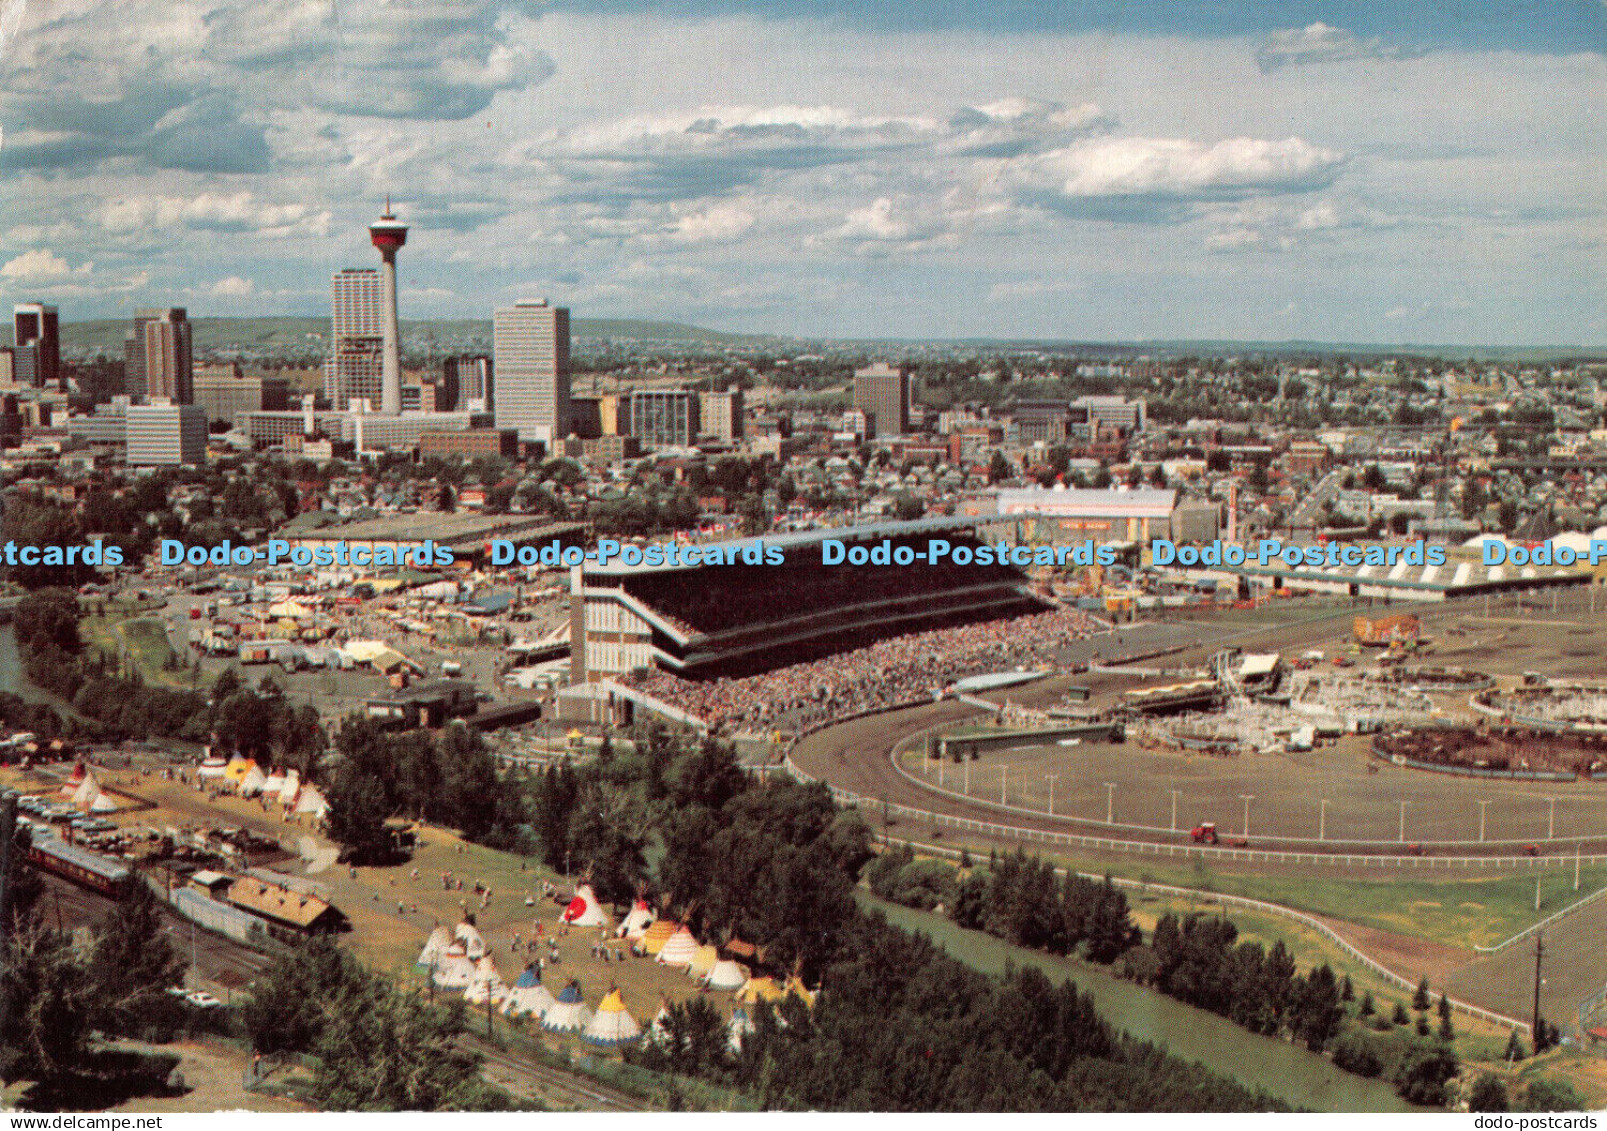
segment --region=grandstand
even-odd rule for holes
[[[732,564],[684,566],[627,566],[617,563],[577,567],[572,582],[572,638],[584,642],[572,652],[573,682],[596,681],[655,666],[686,678],[747,675],[818,658],[892,636],[1042,611],[1047,603],[1030,592],[1025,574],[1013,567],[915,563],[907,566],[823,566],[820,544],[829,537],[849,544],[907,546],[924,551],[927,538],[940,535],[956,546],[982,546],[975,518],[941,518],[809,531],[765,538],[762,544],[784,550],[784,565],[742,565],[740,554],[724,555]]]

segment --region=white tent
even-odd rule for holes
[[[669,1038],[669,1000],[664,999],[649,1028],[650,1039],[657,1043],[666,1043]]]
[[[526,1015],[541,1018],[556,1001],[542,983],[538,969],[529,965],[520,975],[502,1003],[501,1012],[510,1017]]]
[[[322,793],[316,786],[308,785],[302,789],[294,811],[297,814],[307,813],[320,820],[327,815],[327,803]]]
[[[285,779],[283,774],[277,770],[273,770],[267,777],[262,786],[261,793],[264,797],[270,800],[276,799],[283,788]]]
[[[583,1039],[591,1043],[608,1047],[613,1047],[634,1042],[640,1039],[643,1029],[626,1008],[618,989],[613,989],[601,1002],[596,1013],[583,1031]]]
[[[198,777],[204,779],[213,779],[221,777],[226,773],[228,762],[221,758],[206,758],[198,768],[197,773]]]
[[[719,961],[719,956],[717,948],[711,944],[704,944],[698,948],[697,952],[686,968],[687,975],[694,979],[704,979]]]
[[[688,966],[697,955],[699,947],[697,941],[688,928],[684,926],[667,941],[657,956],[656,961],[661,964],[681,967]]]
[[[416,961],[416,965],[427,968],[432,967],[444,958],[453,941],[451,934],[442,926],[438,926],[430,935]]]
[[[88,808],[90,812],[98,813],[115,812],[119,806],[114,800],[103,791],[98,791]]]
[[[266,784],[269,780],[259,767],[253,766],[240,781],[239,792],[242,797],[252,797],[262,793]]]
[[[88,773],[72,795],[72,803],[78,808],[88,811],[100,794],[98,782],[92,773]]]
[[[590,884],[582,884],[562,915],[563,921],[572,925],[584,927],[608,927],[612,925],[611,916],[602,908]]]
[[[716,964],[702,981],[712,990],[734,991],[740,989],[748,981],[748,973],[743,966],[733,960],[723,959]]]
[[[488,951],[480,959],[473,977],[465,993],[465,1001],[471,1004],[482,1004],[488,999],[494,1003],[502,1001],[508,993],[508,988],[496,967],[491,955]]]
[[[435,967],[434,980],[436,987],[447,990],[462,990],[468,987],[476,975],[476,965],[465,953],[461,944],[453,943]]]
[[[465,921],[458,924],[455,929],[455,938],[464,945],[468,957],[477,961],[483,956],[486,950],[484,940],[474,924]]]
[[[655,919],[654,915],[646,900],[638,898],[619,929],[619,936],[632,940],[640,939]]]
[[[292,807],[299,795],[301,786],[299,771],[292,769],[286,772],[284,783],[277,797],[280,804],[286,808]]]
[[[542,1017],[542,1028],[555,1032],[579,1032],[584,1029],[591,1018],[591,1010],[585,1005],[578,984],[572,981],[561,992]]]

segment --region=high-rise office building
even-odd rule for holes
[[[743,415],[744,409],[743,394],[740,388],[733,387],[725,391],[707,392],[699,395],[701,433],[727,444],[739,441],[744,437]]]
[[[513,307],[496,310],[494,317],[495,426],[515,429],[521,442],[539,442],[549,446],[564,436],[568,427],[570,383],[570,330],[568,309],[549,306],[545,299],[518,301]]]
[[[493,411],[494,405],[492,358],[481,355],[447,358],[443,364],[443,377],[450,391],[455,390],[456,398],[454,407],[472,411]]]
[[[853,408],[866,413],[875,436],[882,437],[907,434],[909,430],[910,378],[907,368],[879,363],[855,371],[854,382]]]
[[[641,440],[645,447],[689,447],[694,445],[700,432],[700,414],[699,393],[684,389],[633,390],[630,396],[630,434]]]
[[[65,389],[64,378],[60,366],[59,321],[56,307],[38,303],[22,303],[14,305],[14,326],[18,382],[38,387],[52,386]]]
[[[166,399],[176,404],[189,404],[192,399],[193,367],[192,329],[184,308],[136,310],[132,335],[138,342],[138,350],[131,350],[129,338],[125,338],[125,378],[124,391],[127,395]],[[137,360],[138,374],[130,373],[131,362]]]
[[[264,385],[262,378],[243,376],[237,363],[197,366],[192,381],[192,403],[203,409],[209,422],[232,422],[238,413],[265,409],[263,393]]]
[[[380,403],[383,395],[383,343],[381,286],[379,271],[368,269],[343,269],[332,276],[332,326],[329,355],[326,361],[325,393],[335,410],[344,410],[353,399],[366,399],[371,403]]]
[[[129,405],[125,411],[127,458],[129,466],[197,465],[206,462],[207,422],[204,410],[198,406],[175,404],[161,399],[145,405]]]

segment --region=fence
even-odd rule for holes
[[[1580,899],[1514,935],[1492,946],[1474,946],[1477,952],[1487,955],[1495,955],[1532,936],[1607,894],[1607,886]]]
[[[1386,967],[1361,951],[1319,919],[1285,906],[1245,897],[1088,873],[1076,873],[1084,878],[1098,882],[1108,879],[1119,888],[1158,893],[1195,899],[1287,918],[1315,931],[1337,946],[1346,954],[1391,984],[1407,990],[1415,990],[1417,984]],[[1530,1023],[1447,996],[1447,1000],[1454,1011],[1489,1024],[1529,1033]],[[878,839],[889,844],[902,844],[924,852],[958,858],[961,851],[884,834],[878,834]],[[1056,868],[1057,874],[1065,875],[1068,869]]]

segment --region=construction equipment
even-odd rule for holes
[[[1212,822],[1206,822],[1194,827],[1191,831],[1191,838],[1196,843],[1216,845],[1220,842],[1216,824]]]

